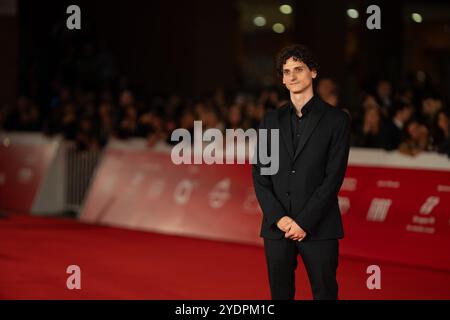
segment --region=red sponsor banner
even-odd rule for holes
[[[108,148],[98,169],[81,216],[82,221],[167,233],[246,243],[262,244],[259,234],[261,214],[253,189],[250,165],[174,165],[168,153],[159,153],[147,150],[126,150],[118,148]],[[354,164],[350,161],[345,180],[339,195],[345,230],[345,237],[341,243],[341,253],[375,260],[384,260],[450,270],[450,171],[442,170],[403,168],[389,168]]]
[[[251,182],[251,172],[248,165],[173,165],[169,154],[146,151],[137,151],[109,149],[105,154],[87,198],[81,217],[83,221],[96,222],[174,234],[187,235],[247,243],[260,243],[259,232],[260,213]]]
[[[56,152],[58,141],[54,139],[49,139],[40,135],[32,134],[0,134],[0,209],[4,210],[27,213],[31,212],[32,205],[44,177]]]
[[[442,171],[418,169],[386,168],[369,167],[357,165],[350,165],[347,170],[345,181],[339,195],[340,205],[343,218],[346,236],[343,242],[343,252],[349,255],[380,259],[410,264],[450,270],[450,171]]]

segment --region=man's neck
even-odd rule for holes
[[[301,93],[290,93],[290,98],[296,110],[297,115],[302,116],[302,109],[305,105],[313,96],[313,92],[312,87],[311,89]]]

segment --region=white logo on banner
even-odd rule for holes
[[[408,224],[406,227],[406,231],[415,232],[431,234],[435,233],[435,229],[434,225],[436,220],[434,216],[429,216],[432,212],[435,207],[439,204],[440,198],[436,196],[431,196],[426,199],[424,203],[420,209],[420,215],[413,215],[412,224]]]
[[[450,192],[450,186],[448,185],[443,185],[439,184],[437,187],[437,191],[440,192]]]
[[[151,199],[157,198],[163,194],[166,185],[166,181],[162,178],[157,178],[159,179],[152,180],[150,187],[147,193],[147,197]]]
[[[374,198],[371,203],[367,216],[367,220],[370,221],[381,221],[381,222],[385,220],[392,202],[392,200],[390,199]]]
[[[225,178],[216,184],[209,194],[209,204],[212,208],[216,209],[222,207],[225,203],[230,197],[230,191],[231,181],[229,178]]]
[[[341,189],[341,190],[346,191],[352,191],[356,190],[357,183],[357,179],[355,178],[345,177]]]
[[[399,181],[383,180],[379,180],[376,182],[377,186],[377,187],[384,188],[391,188],[396,189],[400,187],[400,183]]]
[[[21,168],[18,174],[18,179],[20,183],[26,183],[30,181],[33,176],[33,171],[29,168]]]
[[[425,202],[421,207],[420,212],[420,214],[424,214],[427,215],[431,213],[434,208],[434,207],[438,205],[440,201],[440,198],[436,196],[431,196],[427,198]]]
[[[406,230],[412,232],[424,233],[429,234],[434,234],[435,232],[435,228],[433,227],[428,227],[420,225],[409,224],[406,226]]]
[[[174,199],[177,204],[183,205],[189,201],[192,192],[195,185],[193,181],[187,179],[183,179],[176,187],[174,193]]]
[[[69,290],[77,289],[80,290],[81,288],[81,270],[79,266],[77,265],[71,265],[67,267],[66,272],[66,273],[71,275],[67,278],[66,285]]]
[[[347,214],[350,208],[350,199],[347,197],[340,197],[339,195],[338,200],[338,202],[341,213],[342,214]]]
[[[435,222],[435,218],[433,217],[424,217],[416,215],[414,215],[413,218],[413,223],[416,223],[422,225],[430,224],[434,224]]]

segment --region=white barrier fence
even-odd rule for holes
[[[66,210],[73,211],[78,213],[81,208],[95,170],[101,158],[101,150],[78,150],[74,144],[70,143],[66,143],[64,146],[65,150],[64,152],[65,156],[64,166],[65,166],[65,183],[66,188],[65,197],[65,204]]]
[[[38,215],[48,215],[70,211],[78,213],[81,208],[94,172],[101,158],[102,152],[98,150],[79,151],[74,144],[63,140],[61,136],[48,137],[41,134],[31,133],[12,133],[0,132],[0,210],[25,213],[30,213]]]
[[[73,143],[65,141],[59,136],[49,138],[40,134],[30,133],[8,133],[0,132],[0,192],[8,191],[9,197],[15,198],[13,200],[0,197],[0,209],[10,209],[13,202],[21,201],[25,193],[31,191],[23,187],[27,184],[35,184],[32,194],[32,201],[27,210],[32,213],[40,215],[53,214],[67,211],[80,212],[96,170],[102,159],[102,150],[79,151]],[[425,152],[413,157],[403,155],[396,151],[389,152],[383,150],[352,148],[350,152],[349,164],[369,166],[426,169],[443,170],[450,170],[450,161],[446,156],[435,153]],[[112,139],[107,147],[126,150],[142,150],[147,148],[145,140],[136,138],[122,141]],[[42,157],[47,165],[33,168],[31,164],[32,160],[36,162],[39,157],[37,152],[48,146]],[[153,148],[153,151],[170,153],[171,148],[163,143]],[[32,176],[40,176],[39,180],[33,181]],[[14,152],[18,155],[10,157]],[[27,177],[31,181],[25,181]]]

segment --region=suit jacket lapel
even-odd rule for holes
[[[280,124],[279,128],[281,133],[282,138],[286,146],[288,152],[291,158],[295,157],[294,156],[294,151],[292,138],[291,131],[289,104],[287,104],[287,105],[279,109],[279,120]]]
[[[325,109],[324,109],[321,101],[315,97],[316,100],[310,111],[309,118],[305,123],[305,127],[301,135],[300,140],[294,154],[294,161],[298,157],[312,133],[315,128],[324,114]]]

